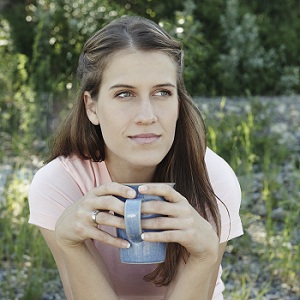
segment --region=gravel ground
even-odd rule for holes
[[[240,299],[245,300],[251,299],[274,300],[280,299],[287,300],[299,300],[300,296],[299,283],[293,287],[289,286],[275,277],[271,281],[269,271],[264,269],[257,256],[252,256],[247,253],[241,255],[238,259],[238,263],[230,264],[230,261],[236,261],[236,252],[234,247],[238,247],[238,238],[233,247],[230,244],[224,258],[227,264],[224,269],[226,285],[226,290],[225,299],[231,300],[239,298],[229,296],[233,293],[236,294],[237,287],[242,287],[243,283],[241,278],[241,274],[249,274],[249,278],[252,278],[253,284],[247,287],[249,291],[248,295],[241,295]],[[283,133],[281,143],[285,144],[292,151],[300,156],[300,96],[292,96],[288,97],[279,97],[273,98],[265,97],[259,98],[262,104],[262,114],[267,114],[272,120],[271,126],[267,129],[270,132]],[[3,262],[0,262],[0,299],[6,300],[17,299],[22,299],[23,291],[22,287],[29,275],[25,265],[22,275]],[[45,283],[42,300],[60,300],[65,299],[63,295],[61,283],[58,280],[56,271],[50,270],[44,272],[51,272],[53,279]],[[249,228],[245,228],[245,233],[254,243],[264,239],[266,233],[264,224],[261,221],[257,220],[250,224]],[[196,100],[204,115],[207,115],[219,111],[221,98],[211,99],[202,98]],[[223,111],[241,113],[246,112],[249,108],[249,104],[247,100],[234,98],[235,99],[226,99],[226,104]],[[11,166],[4,164],[0,166],[0,201],[7,177],[13,171]],[[3,295],[2,291],[3,284],[8,285],[15,286],[15,295]],[[263,216],[265,213],[265,207],[257,205],[251,208],[253,213]],[[286,212],[280,209],[273,212],[275,218],[284,218]],[[262,174],[254,174],[252,185],[259,185]],[[299,233],[295,234],[296,242],[299,246],[300,240]],[[265,287],[268,291],[263,296],[259,297]],[[256,196],[254,191],[251,201],[255,201]],[[28,177],[32,175],[32,170],[28,170]],[[39,162],[34,162],[34,166],[39,166]],[[286,166],[286,172],[289,172],[289,166]]]
[[[249,184],[249,177],[240,177],[239,179],[242,185],[252,185],[249,189],[253,192],[243,198],[242,208],[259,217],[251,222],[247,221],[249,225],[245,230],[245,235],[229,244],[227,251],[224,256],[224,269],[226,286],[225,299],[231,300],[232,299],[293,300],[300,300],[300,287],[299,283],[300,271],[300,266],[298,278],[291,287],[277,277],[271,274],[266,261],[263,265],[258,256],[257,245],[265,245],[266,231],[266,227],[264,222],[267,210],[263,201],[261,201],[261,187],[264,175],[258,172],[253,175]],[[271,121],[269,126],[266,130],[265,135],[273,133],[279,134],[279,143],[284,145],[291,152],[291,162],[287,161],[282,167],[279,175],[276,179],[279,183],[284,184],[289,194],[295,195],[295,199],[289,199],[299,203],[300,197],[300,191],[295,191],[293,186],[286,182],[286,178],[290,178],[291,174],[291,169],[298,173],[293,174],[299,178],[299,173],[292,168],[293,162],[292,155],[300,164],[300,96],[292,96],[290,97],[259,97],[259,104],[260,109],[258,117],[263,118],[267,117]],[[223,112],[240,114],[247,113],[250,108],[249,101],[235,98],[233,99],[226,99]],[[197,102],[204,115],[210,115],[216,111],[220,111],[221,98],[211,99],[206,99],[200,98]],[[272,210],[272,219],[278,221],[279,227],[288,214],[282,207],[278,207]],[[244,253],[240,253],[237,248],[242,241],[242,239],[247,241],[248,251]],[[247,279],[247,285],[248,295],[242,294],[239,299],[237,296],[239,288],[245,287],[244,279]],[[295,232],[294,235],[293,245],[300,245],[300,232]],[[235,298],[230,295],[234,292]]]

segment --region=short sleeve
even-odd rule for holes
[[[55,230],[56,222],[66,208],[77,200],[83,196],[81,189],[72,177],[65,169],[58,159],[55,159],[43,167],[35,174],[30,187],[28,199],[29,199],[29,204],[30,212],[29,223],[51,230]]]
[[[225,160],[212,151],[211,149],[207,148],[205,160],[210,181],[217,198],[221,219],[221,227],[220,244],[243,234],[243,229],[239,211],[241,203],[241,188],[235,173]]]

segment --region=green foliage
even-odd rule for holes
[[[23,54],[27,56],[27,57],[31,57],[32,51],[32,45],[34,37],[34,28],[32,23],[27,21],[25,17],[27,14],[28,9],[30,5],[27,6],[19,1],[15,1],[14,5],[10,5],[9,8],[3,11],[3,18],[7,20],[9,23],[11,34],[12,43],[14,48],[15,52]],[[27,0],[28,4],[31,2]]]
[[[113,2],[117,3],[121,7],[125,7],[125,9],[131,12],[136,15],[142,16],[153,20],[157,22],[161,21],[162,19],[173,20],[175,11],[182,11],[185,5],[185,2],[180,0],[165,1],[157,0],[118,0]]]
[[[32,137],[34,130],[34,125],[32,122],[32,116],[35,114],[36,108],[34,97],[35,93],[30,87],[28,83],[28,72],[26,66],[28,59],[26,55],[13,51],[13,46],[10,37],[10,27],[8,22],[4,19],[0,17],[1,46],[0,44],[0,56],[4,63],[1,67],[0,72],[0,104],[1,102],[0,111],[1,116],[0,121],[1,133],[0,161],[5,152],[19,153],[28,147],[32,142]],[[22,137],[22,141],[18,140],[21,135]]]
[[[185,51],[185,80],[188,91],[194,96],[239,95],[249,94],[258,95],[292,94],[300,91],[300,62],[298,36],[300,29],[300,16],[296,0],[289,0],[285,3],[273,2],[252,2],[240,0],[223,1],[219,0],[186,1],[134,0],[93,0],[88,2],[80,0],[31,0],[24,3],[18,2],[5,6],[2,10],[0,32],[1,39],[0,52],[3,63],[0,72],[0,80],[1,128],[4,128],[2,135],[6,149],[22,150],[24,144],[31,144],[30,135],[35,137],[35,141],[44,140],[50,135],[60,118],[61,112],[70,105],[76,93],[77,82],[76,77],[77,60],[83,44],[87,37],[112,19],[127,14],[138,14],[152,19],[161,24],[183,44]],[[20,144],[14,136],[21,134],[25,137]]]
[[[98,0],[90,1],[88,5],[82,1],[70,1],[66,0],[52,1],[38,1],[32,12],[37,26],[33,49],[32,74],[34,75],[33,80],[36,90],[49,93],[66,91],[68,83],[73,83],[75,75],[78,58],[84,42],[90,35],[100,28],[107,22],[120,15],[126,11],[115,5],[111,4],[107,1]]]
[[[88,5],[83,1],[75,1],[63,0],[49,1],[37,1],[36,5],[31,4],[31,20],[35,23],[36,29],[32,53],[32,60],[30,66],[31,84],[37,93],[38,109],[38,114],[42,117],[43,123],[40,124],[39,138],[42,139],[49,137],[53,124],[53,120],[59,119],[59,114],[67,105],[75,95],[77,83],[76,73],[77,63],[83,44],[87,38],[106,23],[119,16],[125,13],[126,9],[109,1],[97,0],[89,1]]]
[[[299,45],[296,41],[299,39],[300,25],[299,18],[300,14],[298,1],[291,0],[283,1],[240,1],[242,11],[249,10],[257,16],[257,23],[260,29],[260,33],[266,49],[274,49],[278,50],[283,48],[283,54],[282,59],[280,62],[281,65],[298,66],[300,61],[299,52]],[[299,85],[298,90],[299,92]]]
[[[23,299],[40,299],[43,291],[43,283],[52,280],[55,275],[57,278],[57,271],[53,272],[55,268],[55,264],[51,254],[44,241],[37,227],[28,224],[28,220],[29,210],[27,198],[29,184],[31,176],[20,168],[16,168],[15,173],[9,179],[5,187],[5,191],[2,200],[2,195],[0,195],[0,268],[4,277],[0,284],[1,296],[5,299],[21,299],[15,297],[16,293],[21,294]]]
[[[208,128],[208,143],[213,150],[219,153],[224,157],[237,172],[241,176],[253,172],[253,168],[257,171],[261,172],[265,169],[271,156],[273,161],[276,160],[276,164],[282,164],[288,155],[288,150],[285,145],[280,143],[280,133],[268,133],[272,115],[268,115],[268,104],[260,101],[256,98],[249,97],[247,101],[242,103],[243,107],[240,108],[241,112],[226,110],[226,97],[223,97],[219,105],[218,112],[206,115],[206,121]],[[267,170],[270,167],[268,164]]]
[[[236,281],[235,291],[229,291],[230,299],[254,299],[250,294],[253,285],[259,285],[258,280],[255,273],[249,273],[249,266],[247,262],[237,262],[237,257],[257,257],[262,268],[268,272],[270,282],[265,282],[266,287],[260,287],[261,291],[267,292],[268,285],[274,277],[279,278],[292,287],[299,287],[297,280],[299,273],[300,254],[299,249],[299,238],[296,233],[299,229],[298,219],[300,211],[299,198],[300,183],[299,168],[299,148],[295,148],[290,144],[288,148],[285,141],[286,133],[284,127],[279,131],[272,129],[279,124],[274,123],[272,112],[273,103],[267,103],[250,97],[236,109],[231,110],[231,106],[227,104],[227,99],[223,98],[217,107],[211,103],[207,112],[208,107],[202,107],[208,129],[208,142],[209,146],[227,160],[234,169],[238,176],[242,187],[243,197],[241,215],[246,234],[232,243],[236,252],[231,256],[225,255],[224,267],[229,262],[241,265],[242,278],[230,278]],[[249,237],[249,232],[254,224],[260,224],[260,231],[263,236],[256,236],[257,230],[251,234],[252,241]],[[287,213],[279,220],[273,216],[277,208]],[[254,206],[265,207],[265,212],[261,214],[255,213]],[[291,130],[299,130],[299,122],[295,126],[291,121],[289,125]],[[255,299],[259,299],[262,295],[255,295]],[[216,113],[210,112],[217,109]],[[262,276],[258,272],[257,276]]]
[[[187,1],[165,1],[153,0],[149,1],[131,0],[108,1],[92,0],[88,5],[83,1],[53,0],[30,2],[24,6],[20,4],[14,5],[3,14],[12,26],[12,39],[17,51],[31,58],[30,73],[35,90],[47,93],[57,93],[62,100],[74,82],[77,61],[80,50],[85,39],[107,22],[124,14],[137,14],[154,19],[157,22],[169,23],[173,28],[178,25],[178,20],[185,20],[185,24],[179,24],[184,30],[180,37],[185,47],[187,67],[196,59],[193,70],[187,70],[187,83],[193,95],[233,95],[244,94],[247,89],[253,94],[265,94],[290,93],[299,89],[299,45],[295,42],[300,24],[295,0],[288,1],[288,5],[276,3],[251,3],[240,0],[230,0],[225,3],[219,0]],[[274,31],[274,22],[279,26],[279,30]],[[53,98],[55,103],[57,98],[55,94]],[[288,12],[289,18],[284,17]]]
[[[205,39],[202,33],[202,24],[194,18],[194,11],[196,6],[192,0],[184,1],[184,6],[182,11],[175,11],[175,20],[171,23],[167,20],[161,20],[160,24],[174,37],[182,43],[183,45],[185,55],[184,58],[184,67],[185,65],[184,74],[185,82],[187,90],[192,94],[204,94],[208,93],[207,86],[205,85],[206,81],[206,75],[203,71],[209,58],[210,46]]]
[[[222,94],[229,95],[235,95],[249,91],[255,95],[262,95],[267,91],[268,94],[275,94],[279,93],[287,94],[294,90],[299,83],[299,68],[294,66],[282,65],[281,62],[284,56],[284,49],[282,44],[278,49],[271,48],[267,51],[261,39],[256,15],[249,12],[240,15],[239,0],[229,0],[225,12],[221,17],[221,23],[224,40],[224,45],[223,50],[220,54],[220,62],[222,66],[223,77],[221,78],[222,84]]]

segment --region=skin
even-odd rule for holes
[[[137,182],[134,178],[144,181],[151,180],[157,164],[164,158],[173,143],[178,115],[178,100],[176,82],[176,70],[175,65],[170,58],[163,54],[158,52],[147,53],[130,50],[125,50],[115,56],[105,72],[98,99],[92,99],[87,91],[85,95],[85,101],[87,108],[87,114],[91,122],[95,125],[100,125],[106,146],[106,164],[113,181],[120,182]]]
[[[55,232],[43,229],[41,231],[56,260],[68,299],[118,299],[112,285],[105,265],[90,239],[94,239],[119,248],[129,247],[128,242],[113,236],[96,228],[91,219],[91,212],[96,209],[102,210],[97,216],[97,223],[120,228],[125,228],[123,219],[107,213],[108,210],[123,215],[124,203],[114,196],[134,198],[135,193],[132,189],[117,182],[151,182],[156,166],[165,156],[173,143],[178,115],[178,99],[176,83],[176,66],[170,58],[161,52],[141,52],[134,50],[126,50],[116,54],[104,73],[102,85],[97,99],[92,99],[89,93],[85,92],[84,98],[87,115],[92,123],[101,127],[106,146],[106,164],[113,182],[93,189],[65,210],[57,223]],[[154,201],[143,203],[142,213],[160,213],[169,217],[144,220],[142,226],[146,229],[161,229],[161,232],[144,233],[143,239],[147,241],[177,242],[184,246],[190,254],[186,263],[181,261],[175,278],[167,289],[165,299],[211,299],[215,285],[219,267],[226,244],[219,244],[217,235],[210,224],[194,209],[184,197],[168,185],[150,183],[140,186],[140,193],[164,196],[168,202]]]

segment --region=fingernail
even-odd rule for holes
[[[141,234],[141,238],[143,241],[145,236],[144,233]]]
[[[142,192],[146,192],[148,188],[146,187],[148,186],[142,185],[140,186],[139,187],[139,191]]]
[[[135,191],[133,190],[128,190],[127,192],[127,196],[130,197],[134,197],[135,195]]]
[[[128,249],[129,247],[130,249],[130,245],[131,246],[129,242],[124,242],[123,245],[126,246],[124,247]]]

